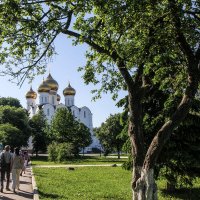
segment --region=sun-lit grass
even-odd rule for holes
[[[69,164],[102,164],[122,164],[125,160],[126,162],[127,158],[120,158],[122,159],[106,157],[102,156],[103,157],[97,156],[87,156],[76,158],[72,158],[67,161],[61,163],[57,163],[48,161],[48,157],[46,156],[41,156],[37,157],[31,157],[31,162],[33,166],[36,165],[52,165]]]
[[[66,168],[34,168],[35,165],[56,165],[61,163],[48,162],[48,157],[44,156],[37,157],[39,158],[34,157],[32,158],[33,170],[36,177],[37,185],[39,189],[40,199],[43,200],[57,199],[62,200],[125,200],[132,199],[131,184],[131,172],[125,170],[120,167],[75,167],[75,170],[70,171]],[[200,179],[196,179],[192,188],[183,188],[170,193],[166,191],[166,182],[163,178],[157,181],[158,187],[158,200],[200,200]],[[107,157],[93,156],[85,156],[78,159],[72,159],[61,164],[70,164],[74,165],[87,164],[122,164],[127,158],[120,159]]]
[[[85,167],[83,168],[75,168],[75,170],[69,170],[62,168],[56,168],[52,169],[48,168],[33,168],[34,173],[36,178],[37,185],[39,189],[39,195],[41,200],[59,199],[60,200],[127,200],[131,199],[131,188],[130,184],[131,180],[131,172],[123,170],[121,167]]]

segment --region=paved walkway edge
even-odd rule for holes
[[[33,195],[33,200],[39,200],[38,188],[37,187],[34,175],[32,168],[32,166],[30,167],[31,171],[32,179]]]

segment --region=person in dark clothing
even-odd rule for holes
[[[10,146],[8,145],[6,145],[4,150],[1,154],[0,159],[1,157],[1,166],[0,164],[1,168],[1,192],[3,192],[3,188],[4,188],[3,184],[5,177],[5,173],[6,175],[6,190],[10,190],[9,187],[10,178],[11,166],[11,160],[12,156],[10,152]]]

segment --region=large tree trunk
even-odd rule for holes
[[[157,133],[153,139],[149,147],[145,157],[143,161],[143,165],[141,168],[141,160],[138,161],[137,158],[141,155],[137,153],[139,152],[134,152],[135,157],[136,161],[134,163],[134,167],[135,167],[133,171],[134,183],[132,186],[133,192],[133,200],[157,200],[157,189],[154,178],[154,168],[158,157],[161,151],[169,138],[175,127],[177,127],[186,116],[189,111],[191,104],[193,100],[198,87],[198,77],[197,75],[190,78],[188,86],[179,105],[169,121],[166,122]],[[132,139],[133,147],[136,140]],[[133,134],[132,138],[136,135]],[[139,165],[136,164],[139,163]]]
[[[136,187],[134,191],[133,192],[133,200],[157,200],[157,186],[154,179],[154,171],[155,170],[151,169],[147,171],[146,170],[142,170],[141,173],[141,177],[137,180],[136,185]]]

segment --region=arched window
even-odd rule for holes
[[[86,118],[86,112],[84,110],[84,118]]]
[[[47,110],[47,116],[49,116],[50,115],[49,108]]]

